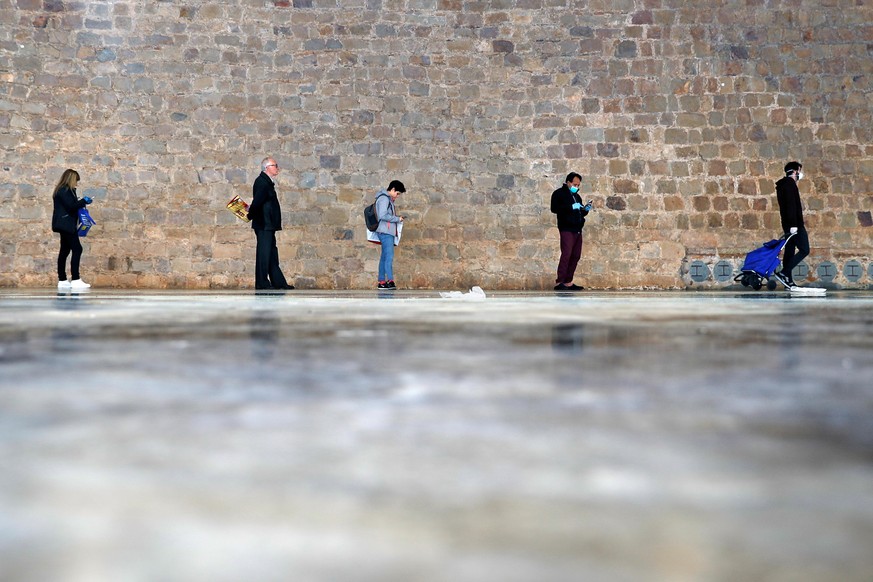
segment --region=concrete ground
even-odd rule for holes
[[[833,292],[826,298],[790,298],[775,292],[586,293],[570,296],[528,293],[488,293],[486,300],[444,299],[434,292],[291,292],[287,293],[94,291],[79,295],[0,288],[0,580],[7,581],[295,581],[433,582],[650,581],[873,581],[873,292]]]

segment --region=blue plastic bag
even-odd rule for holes
[[[88,232],[92,226],[96,224],[96,223],[90,215],[87,209],[83,207],[78,212],[78,217],[77,230],[78,236],[83,237],[87,236]]]

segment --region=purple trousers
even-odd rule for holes
[[[581,255],[583,240],[582,233],[559,231],[560,235],[560,244],[561,254],[558,266],[556,284],[568,284],[573,281],[576,268]]]

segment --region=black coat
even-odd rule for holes
[[[559,231],[568,232],[581,232],[585,222],[585,218],[589,212],[582,208],[573,210],[572,206],[575,202],[584,205],[578,192],[574,194],[570,191],[568,186],[565,183],[562,187],[554,191],[551,198],[551,212],[557,215],[557,225]]]
[[[786,176],[776,182],[777,199],[779,206],[781,222],[784,233],[788,233],[792,227],[803,228],[804,224],[802,212],[802,206],[799,191],[796,182],[793,178]]]
[[[75,190],[63,185],[53,197],[52,231],[61,233],[72,234],[76,234],[77,230],[78,216],[78,210],[86,206],[85,200],[78,200]]]
[[[282,230],[281,217],[281,210],[273,181],[266,173],[261,172],[253,184],[253,200],[248,211],[248,216],[252,222],[252,228],[256,230],[266,230],[277,231]]]

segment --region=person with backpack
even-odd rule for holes
[[[88,196],[78,199],[76,188],[81,176],[75,170],[67,169],[63,173],[53,192],[53,202],[52,231],[60,234],[60,248],[57,260],[57,270],[58,280],[57,287],[59,291],[79,291],[86,290],[92,286],[80,278],[80,263],[83,250],[79,237],[77,226],[79,210],[92,203],[92,199]],[[71,255],[70,263],[72,280],[67,280],[66,269],[66,259]]]
[[[810,247],[808,235],[804,225],[802,206],[797,182],[803,178],[802,165],[795,160],[784,165],[785,176],[776,182],[777,201],[779,206],[781,222],[785,237],[792,236],[785,245],[783,252],[783,263],[781,271],[774,273],[774,277],[788,290],[797,287],[792,275],[793,269],[810,253]]]
[[[573,281],[576,268],[581,255],[583,241],[582,232],[585,222],[585,218],[591,210],[592,205],[591,201],[584,205],[578,192],[582,177],[574,171],[567,175],[564,185],[553,192],[551,199],[551,212],[557,215],[557,225],[560,237],[560,249],[561,253],[557,271],[555,291],[576,291],[583,290],[582,286],[576,285]]]
[[[392,290],[396,289],[393,272],[393,262],[395,242],[398,236],[399,225],[404,221],[404,217],[396,214],[394,203],[397,197],[406,191],[403,183],[397,180],[392,180],[387,188],[376,193],[375,204],[375,215],[379,222],[378,226],[375,231],[381,245],[381,252],[378,270],[378,281],[377,288]]]

